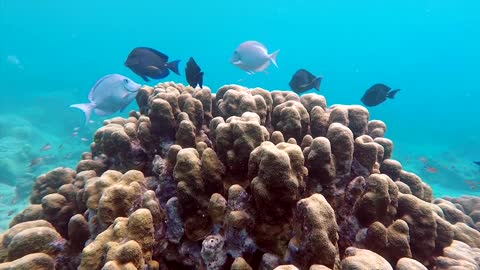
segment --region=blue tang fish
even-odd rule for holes
[[[78,108],[84,112],[86,118],[85,123],[86,125],[91,117],[92,111],[94,111],[97,115],[102,116],[110,115],[118,111],[123,111],[132,101],[136,96],[141,86],[130,79],[124,76],[117,74],[109,74],[98,80],[91,90],[88,97],[91,103],[75,104],[69,106],[71,107]]]
[[[234,65],[244,70],[249,74],[253,74],[257,72],[265,71],[269,66],[271,62],[278,68],[276,61],[276,59],[280,50],[278,50],[270,54],[268,52],[267,48],[261,43],[257,41],[246,41],[239,45],[239,46],[234,52],[231,58],[230,62]]]

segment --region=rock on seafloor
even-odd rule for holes
[[[128,116],[109,119],[96,131],[90,152],[84,153],[76,168],[58,168],[37,177],[30,199],[31,204],[12,219],[8,229],[0,237],[0,269],[78,269],[83,270],[136,269],[146,270],[169,269],[221,270],[226,269],[299,270],[480,269],[480,198],[470,197],[434,199],[431,187],[414,173],[404,170],[400,160],[395,160],[394,142],[386,137],[387,125],[380,120],[371,119],[368,109],[358,105],[328,105],[325,97],[315,94],[298,95],[290,91],[269,91],[259,88],[248,88],[238,85],[224,85],[213,94],[208,86],[201,89],[168,82],[142,88],[136,98],[140,111],[131,111]]]

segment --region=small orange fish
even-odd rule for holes
[[[427,167],[426,170],[431,173],[438,173],[438,169],[434,167]]]

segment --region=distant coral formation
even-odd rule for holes
[[[470,197],[434,199],[432,189],[414,173],[403,170],[401,163],[393,159],[394,145],[386,136],[387,126],[382,121],[370,119],[369,110],[357,105],[328,105],[324,97],[316,94],[298,95],[289,91],[268,91],[260,88],[250,89],[237,85],[225,85],[213,95],[209,88],[197,89],[169,82],[142,88],[137,97],[140,112],[131,112],[128,117],[108,119],[95,134],[90,153],[84,154],[76,169],[58,168],[38,177],[31,196],[31,205],[13,219],[8,230],[0,238],[0,270],[12,269],[61,270],[71,269],[90,270],[138,269],[147,270],[170,269],[259,269],[264,270],[299,269],[306,270],[333,269],[351,270],[480,269],[480,198]]]

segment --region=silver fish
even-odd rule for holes
[[[257,72],[265,71],[270,65],[271,62],[278,68],[276,61],[276,59],[280,50],[278,50],[270,54],[268,52],[267,48],[261,43],[257,41],[246,41],[239,45],[239,46],[235,51],[232,56],[230,62],[234,65],[244,70],[249,74],[253,74]]]
[[[86,118],[85,125],[89,122],[93,110],[98,116],[104,116],[112,114],[118,111],[122,112],[132,101],[136,96],[141,86],[141,85],[122,75],[116,74],[109,74],[98,80],[91,90],[88,97],[91,103],[75,104],[69,106],[71,107],[78,108],[84,112]]]

